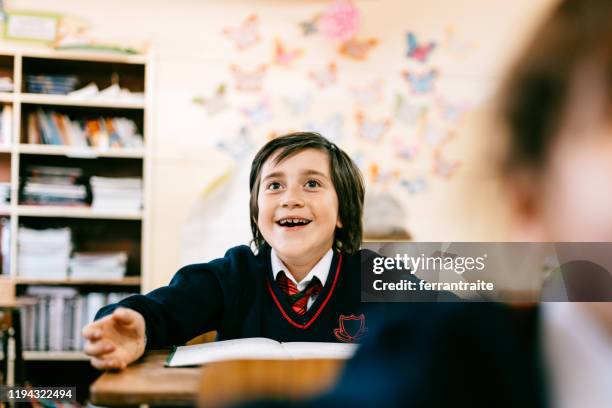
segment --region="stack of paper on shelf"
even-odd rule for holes
[[[107,252],[105,253],[74,253],[70,263],[70,275],[72,279],[105,280],[120,280],[125,276],[127,259],[128,259],[126,252]]]
[[[144,93],[140,92],[133,92],[126,88],[122,88],[117,84],[113,84],[106,88],[101,90],[99,88],[94,82],[74,91],[70,92],[69,97],[76,99],[82,99],[95,98],[101,100],[106,99],[110,101],[121,101],[142,102],[144,99]]]
[[[28,92],[33,93],[54,94],[65,95],[73,91],[78,82],[78,78],[73,75],[54,75],[47,74],[43,75],[26,75],[26,87]]]
[[[18,233],[18,275],[21,277],[37,279],[66,279],[69,265],[70,255],[72,249],[71,238],[71,230],[67,228],[37,230],[24,227],[20,227]]]
[[[90,181],[93,197],[92,208],[96,210],[125,211],[139,211],[142,207],[143,203],[142,186],[142,178],[115,178],[101,177],[93,176]]]
[[[87,206],[87,189],[84,182],[82,169],[78,168],[59,167],[51,166],[28,166],[26,172],[27,176],[21,194],[21,201],[23,204],[36,205],[56,205]]]
[[[13,113],[12,106],[7,104],[3,106],[0,116],[0,145],[6,146],[10,145],[11,141],[12,125],[12,115]]]
[[[3,76],[1,77],[0,78],[0,92],[12,92],[14,87],[13,86],[13,81],[11,77]]]

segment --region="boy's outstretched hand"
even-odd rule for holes
[[[90,358],[91,364],[98,369],[123,369],[129,364],[136,360],[145,352],[145,322],[142,314],[127,308],[117,308],[113,313],[89,324],[83,328],[82,334],[85,339],[84,351]]]

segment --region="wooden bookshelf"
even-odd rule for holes
[[[140,277],[133,276],[131,277],[126,277],[120,280],[101,280],[65,279],[41,279],[19,278],[14,279],[17,285],[40,285],[44,286],[53,285],[61,286],[65,285],[80,286],[138,286],[142,283]]]
[[[74,288],[80,296],[101,293],[119,293],[140,292],[142,283],[148,274],[151,207],[147,206],[151,189],[151,136],[147,130],[152,128],[150,115],[152,79],[150,57],[146,55],[131,56],[67,51],[25,51],[0,46],[0,75],[12,74],[14,92],[0,92],[0,105],[12,105],[11,142],[0,146],[0,181],[10,183],[10,202],[0,206],[0,217],[7,219],[10,227],[10,270],[5,272],[16,282],[18,295],[27,294],[28,288],[36,286],[65,287]],[[97,210],[87,206],[29,205],[28,201],[20,201],[23,182],[28,166],[79,167],[88,176],[117,177],[136,177],[142,179],[144,209],[136,211]],[[92,252],[125,251],[128,255],[127,276],[120,280],[97,279],[41,279],[22,276],[19,266],[19,230],[21,226],[37,229],[70,227],[72,231],[73,251]],[[102,148],[28,143],[36,139],[29,138],[28,115],[40,110],[74,117],[76,122],[94,118],[127,118],[132,120],[143,140],[142,147],[114,147]],[[27,83],[28,75],[73,75],[79,78],[77,90],[93,82],[102,90],[115,83],[132,92],[132,96],[108,97],[82,97],[52,94],[32,93]],[[25,361],[87,361],[86,356],[81,351],[24,351]],[[141,146],[137,143],[123,146]]]
[[[81,351],[23,351],[23,359],[26,361],[87,361],[90,359]]]
[[[58,155],[77,158],[96,158],[101,157],[124,158],[145,158],[145,149],[121,148],[110,148],[106,149],[92,148],[84,148],[65,146],[60,146],[36,144],[30,144],[22,143],[18,145],[17,149],[19,153],[23,153],[43,155]],[[6,151],[12,151],[9,146]]]
[[[113,108],[116,109],[144,109],[145,105],[144,99],[136,97],[124,100],[113,98],[93,98],[83,99],[76,97],[72,97],[60,95],[54,95],[36,94],[24,93],[19,95],[16,99],[22,103],[42,105],[62,106],[81,107]]]
[[[143,217],[143,212],[139,211],[138,212],[106,211],[95,210],[88,207],[73,207],[33,205],[17,205],[15,212],[17,216],[56,218],[78,218],[108,220],[116,219],[119,220],[141,220]]]

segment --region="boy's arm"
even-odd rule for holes
[[[205,264],[200,264],[185,266],[177,272],[168,286],[159,288],[145,295],[133,295],[115,304],[106,306],[96,313],[96,320],[110,314],[119,307],[124,307],[134,310],[142,315],[145,321],[146,349],[153,349],[162,348],[177,344],[182,344],[196,336],[205,332],[217,329],[223,313],[223,293],[217,274],[221,268],[222,259]]]

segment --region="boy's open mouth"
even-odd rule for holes
[[[282,227],[287,228],[294,228],[303,226],[308,225],[311,221],[311,220],[303,218],[295,217],[290,217],[286,218],[283,218],[277,221],[276,220],[276,224]]]

